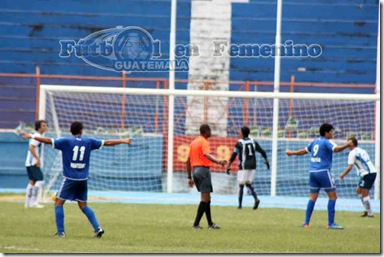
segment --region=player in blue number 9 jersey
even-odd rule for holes
[[[62,237],[66,237],[64,226],[64,211],[63,206],[66,200],[77,201],[79,207],[87,217],[94,229],[94,237],[99,238],[103,235],[104,231],[100,226],[94,212],[87,204],[87,198],[88,192],[87,185],[87,181],[89,174],[90,156],[92,150],[100,149],[104,146],[114,146],[120,144],[130,144],[132,140],[131,138],[111,140],[101,140],[85,137],[82,136],[83,128],[83,124],[75,120],[71,125],[70,131],[73,137],[67,138],[60,138],[54,139],[27,134],[24,134],[23,138],[26,139],[33,138],[33,139],[46,144],[51,144],[53,148],[57,149],[62,151],[63,173],[64,178],[60,188],[56,195],[55,204],[55,212],[57,232],[54,236]]]
[[[328,205],[328,223],[327,227],[330,229],[343,229],[343,227],[334,223],[335,213],[335,206],[337,197],[336,188],[331,173],[333,152],[341,152],[353,144],[350,140],[344,145],[338,146],[330,140],[334,135],[334,127],[330,124],[325,123],[320,126],[320,137],[311,142],[306,148],[294,151],[287,149],[285,153],[289,156],[294,155],[302,155],[310,153],[309,176],[310,198],[307,205],[305,220],[303,227],[305,228],[309,228],[309,223],[320,189],[323,187],[329,198]]]

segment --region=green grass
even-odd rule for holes
[[[261,208],[255,211],[250,208],[239,210],[234,207],[212,207],[212,213],[214,222],[221,226],[221,230],[208,230],[205,215],[201,223],[203,230],[192,230],[191,226],[196,213],[197,205],[147,205],[108,203],[90,203],[106,232],[101,239],[92,239],[93,230],[87,219],[78,208],[76,204],[66,203],[65,208],[65,222],[67,238],[54,238],[52,234],[56,232],[53,203],[47,204],[45,209],[24,209],[24,203],[0,202],[0,252],[7,253],[380,253],[380,215],[376,214],[374,218],[360,218],[357,212],[336,212],[336,221],[344,226],[345,230],[329,230],[325,228],[327,217],[326,211],[314,211],[310,229],[304,229],[299,227],[303,220],[304,210],[298,210]]]
[[[5,193],[1,192],[0,195],[0,197],[7,196],[25,196],[25,194],[16,193],[8,192],[3,192]]]

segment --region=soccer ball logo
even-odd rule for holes
[[[120,60],[130,61],[134,60],[138,61],[143,60],[147,60],[152,57],[153,51],[153,43],[152,45],[153,40],[150,34],[144,30],[138,29],[130,29],[126,30],[118,35],[115,41],[115,51],[116,57]]]

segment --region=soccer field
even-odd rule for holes
[[[196,213],[196,205],[166,205],[144,204],[102,203],[90,203],[106,233],[100,240],[92,238],[93,233],[92,228],[87,219],[78,208],[77,204],[69,203],[65,205],[65,221],[67,238],[54,238],[55,229],[54,210],[52,203],[45,204],[47,208],[39,209],[24,209],[24,203],[18,202],[0,202],[0,224],[1,228],[0,239],[0,252],[7,253],[376,253],[380,253],[380,214],[376,214],[374,218],[360,218],[359,213],[355,212],[337,211],[335,221],[344,226],[344,230],[326,230],[327,211],[315,210],[312,218],[310,230],[299,227],[303,220],[304,211],[278,208],[260,208],[254,212],[249,206],[240,210],[232,206],[212,206],[212,213],[214,222],[221,226],[221,230],[208,230],[204,216],[201,223],[203,230],[192,230],[191,226]]]

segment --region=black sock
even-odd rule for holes
[[[197,214],[195,219],[194,226],[198,226],[203,215],[206,210],[207,203],[201,201],[198,207]]]
[[[208,201],[210,202],[206,203],[206,211],[205,211],[208,224],[208,226],[211,226],[213,224],[211,216],[211,212],[210,203],[212,202]]]
[[[246,185],[249,189],[250,190],[252,195],[253,195],[254,199],[257,200],[257,198],[258,200],[257,195],[251,184],[246,184]]]
[[[238,199],[239,201],[239,205],[240,209],[242,207],[243,193],[244,185],[239,185],[240,189],[239,190],[239,195]]]

